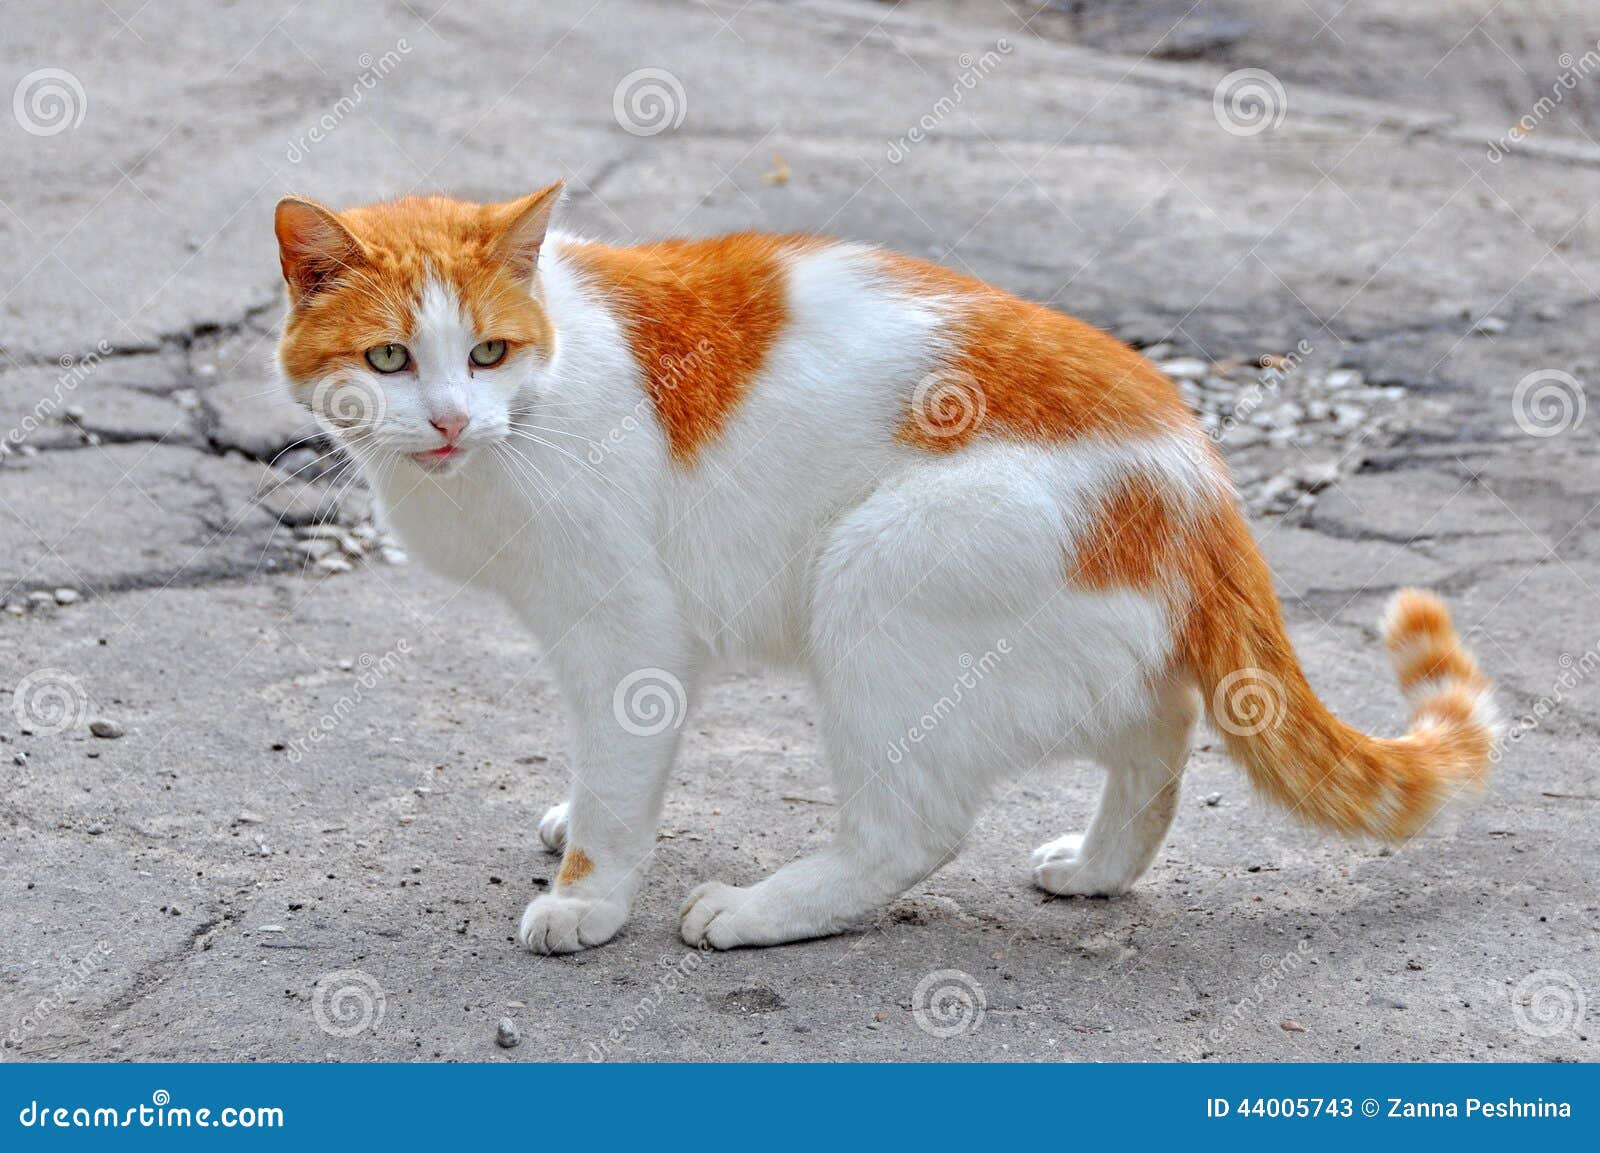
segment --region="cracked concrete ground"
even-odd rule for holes
[[[0,53],[13,115],[0,118],[0,419],[9,452],[0,464],[0,1018],[7,1059],[1594,1059],[1597,960],[1596,668],[1600,663],[1595,425],[1580,409],[1600,313],[1600,148],[1592,138],[1600,72],[1584,68],[1600,22],[1573,9],[1539,20],[1465,2],[1161,5],[944,2],[577,0],[539,4],[149,5],[89,2],[7,4]],[[515,918],[555,869],[535,840],[536,819],[565,789],[559,706],[535,645],[499,609],[385,556],[359,490],[274,386],[268,360],[282,306],[269,212],[289,190],[344,204],[425,188],[503,199],[558,177],[569,180],[568,225],[616,239],[745,228],[822,230],[931,256],[1107,327],[1174,368],[1236,467],[1312,681],[1352,723],[1393,732],[1404,714],[1372,625],[1386,594],[1407,582],[1441,589],[1518,721],[1489,794],[1394,851],[1312,835],[1249,797],[1242,775],[1206,746],[1195,755],[1174,834],[1138,891],[1118,901],[1051,900],[1029,887],[1028,850],[1087,821],[1099,782],[1087,765],[1028,775],[989,809],[962,856],[856,934],[774,950],[696,955],[677,942],[677,903],[700,880],[751,881],[826,837],[832,803],[803,684],[755,671],[724,677],[689,724],[650,879],[625,934],[604,949],[556,960],[516,951]],[[642,67],[670,74],[662,132],[631,135],[612,108],[621,81]],[[920,1010],[918,984],[946,970],[984,1009],[943,1029]],[[1227,74],[1265,69],[1265,124],[1214,99]],[[517,1021],[520,1046],[495,1047],[499,1017]],[[1522,116],[1538,129],[1490,157]]]

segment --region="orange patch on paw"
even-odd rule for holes
[[[575,884],[590,874],[594,868],[594,862],[580,849],[569,849],[564,856],[557,880],[560,885],[567,886]]]
[[[644,386],[662,424],[674,463],[691,466],[700,450],[718,437],[748,390],[787,320],[784,257],[815,242],[808,238],[745,234],[706,240],[673,240],[626,249],[597,243],[574,244],[564,252],[619,314],[632,352],[643,373]]]

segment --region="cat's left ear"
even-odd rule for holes
[[[530,279],[537,266],[538,255],[545,239],[551,215],[565,186],[560,181],[518,200],[499,206],[500,234],[495,246],[495,253],[513,275],[521,279]]]

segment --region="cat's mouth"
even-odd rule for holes
[[[461,444],[448,444],[434,449],[407,454],[412,460],[425,470],[438,473],[448,473],[466,456],[466,451]]]

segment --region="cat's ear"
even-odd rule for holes
[[[279,201],[275,215],[275,229],[280,248],[280,262],[293,304],[298,306],[326,287],[344,270],[367,266],[367,259],[358,241],[330,210],[312,201],[291,197]]]
[[[518,200],[500,206],[499,236],[494,249],[496,256],[512,274],[520,279],[529,279],[537,266],[538,254],[544,242],[551,215],[561,195],[564,183],[558,182]]]

